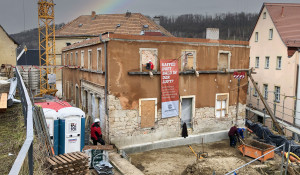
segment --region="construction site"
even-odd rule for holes
[[[265,175],[300,174],[300,73],[299,69],[300,51],[298,24],[289,24],[300,18],[300,4],[278,3],[263,3],[252,33],[248,41],[220,39],[220,28],[206,28],[206,38],[191,38],[177,37],[160,25],[160,17],[156,16],[152,18],[139,13],[128,12],[121,14],[97,14],[94,10],[88,15],[81,15],[56,30],[54,10],[56,6],[54,0],[37,0],[39,49],[29,49],[15,41],[0,24],[0,117],[2,121],[0,125],[0,161],[5,162],[0,168],[0,172],[11,175],[22,174],[51,174],[56,175],[67,174],[102,175],[106,174],[125,175],[152,175],[165,174],[184,175],[261,174]]]

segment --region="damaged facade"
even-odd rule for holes
[[[248,70],[249,64],[249,42],[167,37],[113,34],[109,33],[99,38],[95,38],[71,45],[63,49],[62,56],[63,64],[68,65],[72,62],[77,64],[78,68],[63,68],[63,96],[66,100],[83,109],[86,113],[94,118],[100,118],[103,135],[105,140],[119,147],[180,137],[181,133],[181,118],[191,120],[188,126],[189,134],[197,135],[201,133],[228,130],[236,120],[237,86],[237,80],[233,78],[233,72],[237,70]],[[178,59],[179,65],[179,93],[180,97],[179,110],[179,116],[167,118],[162,118],[161,111],[161,80],[159,63],[161,59]],[[244,126],[247,87],[247,77],[241,80],[239,100],[238,125]],[[143,67],[150,59],[154,65],[153,76]],[[70,55],[78,54],[75,61]]]

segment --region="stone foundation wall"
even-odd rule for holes
[[[122,107],[118,98],[114,97],[113,95],[109,95],[108,99],[109,103],[109,136],[111,143],[115,145],[120,148],[125,146],[157,141],[164,139],[168,139],[177,137],[181,137],[180,117],[174,117],[163,119],[161,117],[161,109],[158,110],[157,115],[157,119],[153,128],[140,128],[140,119],[138,109],[134,110],[122,110]],[[212,132],[230,129],[231,126],[235,123],[236,113],[236,106],[229,106],[228,117],[216,119],[215,115],[215,109],[210,107],[200,108],[195,108],[195,116],[193,119],[193,130],[188,133],[194,135],[195,135],[207,132]],[[244,126],[245,120],[245,109],[246,105],[239,104],[239,109],[238,126]]]

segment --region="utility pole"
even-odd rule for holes
[[[238,78],[238,85],[237,98],[236,111],[236,120],[235,124],[237,124],[238,117],[239,105],[239,94],[240,82],[240,78]]]

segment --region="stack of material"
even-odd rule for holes
[[[10,81],[6,78],[8,77],[0,77],[0,93],[8,93],[10,88]]]
[[[88,174],[89,172],[88,160],[88,156],[83,153],[79,152],[72,152],[74,153],[70,153],[47,158],[47,159],[50,164],[50,170],[52,171],[52,175],[70,174],[83,175]]]
[[[105,161],[101,161],[96,165],[94,165],[95,170],[96,170],[99,175],[109,175],[114,174],[113,171],[113,167],[109,162]]]
[[[7,93],[1,93],[0,96],[0,112],[5,112],[7,108]]]

